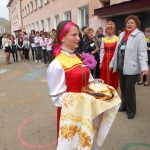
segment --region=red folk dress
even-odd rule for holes
[[[102,43],[100,55],[101,55],[101,70],[100,79],[104,80],[105,83],[112,86],[116,89],[118,88],[118,74],[116,71],[115,73],[111,70],[109,69],[109,65],[111,61],[114,54],[118,38],[118,37],[114,35],[115,36],[109,37],[107,36],[103,38]]]
[[[54,105],[57,106],[57,139],[58,137],[59,130],[59,126],[61,111],[61,101],[63,100],[62,95],[66,92],[81,92],[82,87],[86,85],[91,81],[93,80],[92,75],[91,77],[90,72],[89,70],[77,56],[73,53],[65,51],[61,51],[61,52],[52,62],[48,68],[47,73],[48,83],[50,94],[50,96]]]

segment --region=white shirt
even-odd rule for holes
[[[52,46],[53,42],[52,38],[48,38],[50,39],[47,39],[47,51],[51,51],[52,50]]]
[[[40,45],[40,41],[41,37],[39,36],[35,36],[34,41],[36,47],[39,47]]]
[[[40,46],[42,47],[42,51],[43,50],[47,49],[47,38],[43,38],[45,39],[41,38],[40,41]]]

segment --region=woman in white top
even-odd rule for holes
[[[11,54],[10,41],[9,36],[6,32],[6,35],[5,33],[2,39],[2,43],[4,51],[5,50],[6,58],[6,62],[7,66],[9,64],[11,64],[10,61],[10,52]]]
[[[42,47],[42,51],[44,60],[44,63],[47,64],[47,41],[46,34],[44,34],[41,36],[40,45]]]
[[[58,138],[59,128],[59,123],[61,112],[61,106],[63,99],[63,97],[66,92],[81,92],[82,87],[88,85],[89,82],[94,80],[93,79],[88,68],[84,65],[80,58],[76,55],[75,50],[79,45],[80,40],[79,35],[79,29],[77,25],[72,22],[68,21],[63,21],[58,24],[57,31],[57,33],[58,37],[57,37],[59,44],[54,50],[59,51],[59,52],[55,58],[51,63],[48,68],[47,73],[47,75],[49,90],[50,97],[53,103],[57,108],[57,136]]]
[[[53,59],[52,48],[53,40],[50,35],[49,33],[47,36],[47,54],[49,63],[51,63],[51,62]]]

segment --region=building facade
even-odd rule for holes
[[[94,10],[94,15],[99,16],[99,18],[105,18],[107,20],[111,20],[115,22],[116,24],[117,30],[123,30],[125,27],[125,18],[129,15],[137,15],[139,18],[141,22],[141,25],[140,30],[144,31],[145,28],[149,26],[150,26],[150,0],[125,0],[127,1],[121,0],[101,0],[104,1],[109,4],[111,4],[106,6],[108,7],[104,7],[100,8]]]
[[[19,0],[9,0],[7,7],[8,7],[9,11],[9,15],[11,23],[11,30],[12,34],[14,32],[21,31],[23,27],[21,13],[21,1]]]
[[[128,8],[125,8],[128,13],[125,13],[126,15],[123,15],[119,9],[117,14],[113,14],[111,8],[115,6],[120,5],[127,3],[132,3],[136,1],[150,1],[148,0],[62,0],[10,0],[8,4],[10,14],[10,18],[11,22],[12,32],[21,29],[29,33],[32,29],[40,31],[42,30],[45,31],[49,31],[57,26],[58,23],[63,20],[71,20],[77,24],[80,28],[88,25],[96,30],[97,28],[101,26],[105,28],[106,21],[111,19],[112,20],[118,24],[122,24],[120,28],[123,28],[124,20],[126,16],[133,13],[132,10],[128,12]],[[102,15],[101,11],[105,11],[105,9],[109,9],[107,15]],[[138,14],[142,11],[137,11]],[[124,18],[122,19],[120,21],[120,18]]]
[[[10,25],[10,21],[7,20],[3,18],[0,18],[0,35],[1,35],[6,32],[9,33],[11,33]]]
[[[64,20],[71,20],[79,25],[79,27],[86,26],[84,25],[89,25],[95,27],[95,25],[100,24],[100,21],[102,20],[96,19],[98,18],[93,15],[94,13],[94,9],[100,7],[100,2],[97,0],[91,0],[93,1],[85,0],[80,1],[72,0],[34,0],[30,1],[22,0],[21,3],[22,10],[22,14],[23,26],[26,31],[29,32],[33,29],[41,31],[42,30],[46,31],[50,31],[52,28],[56,28],[57,24],[61,21]]]

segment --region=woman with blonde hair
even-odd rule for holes
[[[100,45],[99,40],[96,39],[94,35],[94,30],[92,28],[88,27],[84,29],[84,33],[85,35],[83,39],[82,48],[83,52],[91,54],[95,57],[95,59],[97,62],[96,68],[95,69],[91,69],[91,72],[94,78],[99,78],[100,71],[99,66],[99,46],[100,48],[99,43]]]
[[[3,35],[2,41],[3,49],[5,50],[6,58],[6,62],[7,66],[9,64],[11,64],[10,59],[11,48],[10,47],[10,42],[9,35],[7,33]]]

